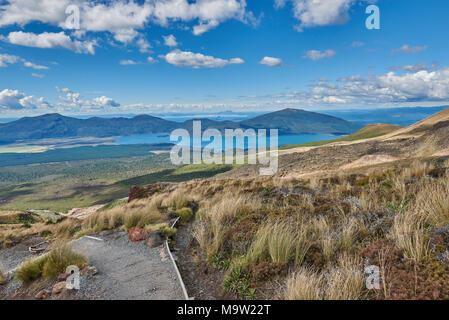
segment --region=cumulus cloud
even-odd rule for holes
[[[419,46],[411,47],[408,45],[403,45],[402,47],[394,49],[391,51],[391,55],[393,55],[397,53],[412,54],[427,50],[427,46]]]
[[[283,64],[283,63],[282,59],[278,58],[270,57],[265,56],[259,63],[263,65],[265,65],[271,67],[279,66]]]
[[[311,50],[307,51],[303,58],[308,59],[315,61],[317,61],[325,58],[329,58],[333,57],[336,53],[336,51],[329,49],[327,50],[322,51],[318,50]]]
[[[104,96],[96,97],[92,99],[82,99],[81,93],[74,92],[68,88],[64,88],[56,87],[57,92],[61,93],[58,98],[59,98],[61,102],[56,103],[55,107],[59,110],[74,112],[76,112],[103,111],[107,110],[111,108],[116,108],[122,106],[113,99],[109,97]]]
[[[92,41],[77,41],[79,40],[72,41],[70,37],[63,32],[55,33],[46,32],[39,34],[28,32],[18,31],[16,32],[10,32],[7,37],[3,37],[3,40],[8,42],[12,44],[25,46],[29,47],[44,48],[63,48],[68,49],[74,51],[78,53],[87,53],[94,54],[96,42]]]
[[[45,107],[49,106],[44,100],[44,98],[37,98],[33,96],[28,96],[24,93],[17,90],[5,89],[2,91],[0,91],[0,109],[7,110],[14,110],[35,109]]]
[[[400,71],[413,72],[417,72],[425,70],[425,71],[436,70],[438,67],[439,66],[435,63],[429,66],[424,63],[417,63],[419,64],[411,65],[407,65],[399,67],[397,67],[393,66],[389,68],[392,71]]]
[[[120,107],[120,104],[115,101],[111,98],[105,96],[101,96],[93,99],[93,104],[97,106],[104,107]]]
[[[349,17],[349,9],[356,3],[365,1],[353,0],[275,0],[275,8],[279,9],[284,7],[287,2],[291,2],[292,4],[294,17],[301,22],[296,27],[297,31],[302,31],[306,28],[342,24],[348,21]]]
[[[150,0],[142,2],[130,0],[120,0],[103,2],[82,0],[48,0],[44,1],[26,0],[8,0],[0,3],[0,27],[15,25],[24,26],[35,21],[57,26],[63,29],[71,29],[66,24],[67,16],[65,10],[70,5],[76,5],[80,10],[80,30],[75,33],[81,36],[84,31],[95,32],[109,32],[113,34],[115,40],[125,43],[129,43],[139,37],[139,31],[144,29],[150,23],[155,23],[166,27],[171,21],[193,22],[198,24],[191,30],[195,35],[199,35],[210,30],[226,20],[234,19],[244,23],[257,24],[258,20],[252,13],[246,10],[246,0],[240,0]],[[145,44],[140,39],[140,45]]]
[[[149,56],[147,59],[148,63],[152,64],[157,62],[153,57]]]
[[[162,57],[163,57],[167,63],[180,67],[190,67],[194,69],[207,68],[220,68],[232,64],[240,64],[244,63],[244,60],[240,58],[235,58],[227,60],[226,59],[216,58],[211,56],[207,56],[200,53],[196,53],[178,50],[175,50]]]
[[[28,61],[20,57],[14,55],[4,54],[0,54],[0,67],[6,67],[10,64],[13,64],[21,62],[25,67],[32,68],[38,70],[45,70],[50,69],[46,66],[38,65],[34,63]]]
[[[433,71],[422,70],[417,72],[407,72],[402,74],[398,74],[394,72],[389,72],[385,74],[364,76],[357,75],[339,78],[337,83],[333,83],[326,81],[321,81],[317,83],[308,91],[295,92],[288,94],[283,94],[272,97],[275,98],[296,98],[298,103],[314,104],[318,105],[322,103],[369,104],[398,103],[421,102],[436,102],[449,100],[449,69],[448,67]]]
[[[170,35],[168,36],[163,36],[164,42],[165,45],[169,47],[177,47],[178,45],[177,41],[174,35]]]

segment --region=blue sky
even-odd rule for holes
[[[179,112],[268,111],[289,107],[316,110],[402,106],[432,106],[449,104],[449,63],[448,58],[449,2],[444,0],[387,0],[369,1],[347,0],[153,0],[142,1],[27,0],[0,0],[0,117],[58,112],[66,114],[147,113]],[[365,26],[366,8],[373,3],[380,9],[380,30],[368,30]],[[71,15],[65,11],[70,4],[79,9],[80,29],[73,29],[66,21]]]

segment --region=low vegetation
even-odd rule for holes
[[[79,267],[80,269],[87,265],[88,261],[86,257],[71,250],[71,247],[65,244],[57,244],[50,252],[49,254],[41,256],[37,258],[32,258],[27,260],[20,266],[15,275],[16,279],[23,283],[27,283],[42,276],[45,278],[56,278],[59,274],[64,272],[68,266],[75,265]]]
[[[222,289],[242,299],[267,298],[294,299],[324,299],[333,300],[418,298],[445,299],[448,293],[449,285],[445,282],[449,248],[448,216],[449,208],[447,200],[449,178],[446,173],[448,163],[414,160],[399,166],[383,166],[355,172],[350,170],[333,176],[325,175],[318,177],[299,179],[211,180],[180,184],[170,196],[175,198],[180,189],[185,197],[195,198],[200,208],[195,216],[193,235],[199,248],[195,251],[199,258],[225,273]],[[379,290],[367,290],[365,283],[364,267],[366,263],[379,266],[382,276]],[[405,286],[412,274],[416,277],[414,288]],[[273,295],[272,286],[281,283],[278,297]]]
[[[2,268],[0,266],[0,285],[4,284],[6,281],[6,276]]]

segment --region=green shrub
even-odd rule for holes
[[[169,238],[176,234],[177,230],[176,228],[171,228],[164,226],[159,229],[164,233],[164,235],[168,238]]]
[[[193,216],[193,212],[191,208],[189,208],[185,207],[176,211],[177,216],[180,217],[180,220],[182,224],[186,224],[187,223],[191,220]]]
[[[251,288],[249,283],[250,277],[247,273],[243,271],[241,267],[233,267],[230,271],[225,277],[223,281],[223,285],[224,289],[228,290],[238,295],[241,299],[248,300],[256,300],[255,289]]]

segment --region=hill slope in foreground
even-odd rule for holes
[[[398,299],[449,299],[449,177],[449,156],[443,153],[449,146],[449,124],[446,119],[448,110],[410,127],[399,129],[382,136],[354,141],[336,142],[325,146],[289,149],[280,155],[280,171],[273,177],[257,176],[257,166],[243,166],[213,178],[173,184],[159,184],[133,190],[133,201],[95,213],[85,220],[71,219],[52,225],[33,225],[35,232],[49,232],[54,237],[74,237],[97,233],[101,230],[128,230],[132,227],[144,228],[152,234],[161,232],[176,243],[179,266],[189,294],[197,299],[224,298],[254,299],[375,300]],[[377,267],[382,277],[377,289],[366,288],[364,265]],[[182,224],[177,230],[167,229],[167,218],[179,216]]]
[[[131,118],[98,118],[80,119],[54,114],[48,114],[36,117],[26,117],[15,121],[0,125],[0,143],[4,144],[22,140],[60,138],[95,137],[101,138],[108,137],[132,135],[150,133],[166,133],[178,128],[183,128],[192,131],[192,120],[179,123],[145,115],[138,116]],[[197,119],[202,121],[203,130],[210,128],[222,129],[249,128],[279,129],[281,133],[301,134],[305,133],[322,134],[348,134],[356,131],[359,127],[353,123],[331,116],[302,110],[290,109],[283,110],[240,122],[225,121],[221,122],[207,119]]]

